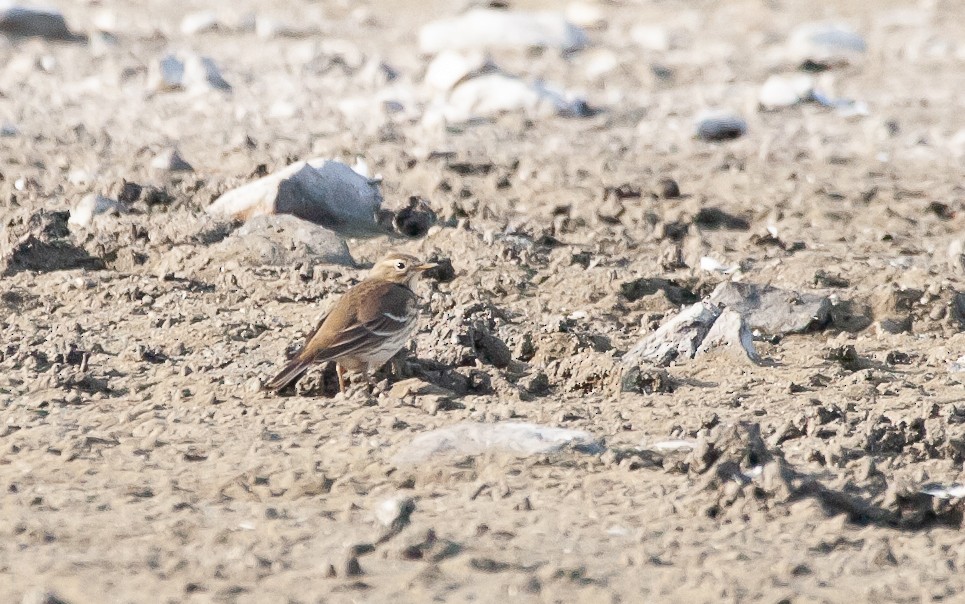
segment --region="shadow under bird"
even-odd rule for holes
[[[417,326],[419,310],[418,297],[411,288],[423,272],[437,265],[430,263],[424,263],[414,256],[400,253],[391,253],[376,263],[364,280],[347,291],[321,320],[318,326],[301,350],[278,375],[265,385],[266,390],[277,391],[296,382],[313,363],[336,362],[340,392],[345,390],[344,371],[361,372],[366,379],[370,370],[377,370],[405,346]]]

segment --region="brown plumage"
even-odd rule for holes
[[[423,263],[408,254],[392,253],[376,263],[367,278],[344,294],[323,318],[302,349],[278,375],[264,387],[269,390],[277,391],[297,381],[307,368],[314,363],[336,361],[340,391],[344,390],[344,371],[358,371],[367,377],[368,371],[378,369],[403,348],[416,327],[418,315],[418,299],[411,287],[421,273],[436,265]]]

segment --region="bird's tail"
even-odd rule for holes
[[[299,355],[294,358],[283,370],[264,386],[264,390],[275,391],[280,390],[291,384],[295,383],[301,376],[311,365],[313,361],[311,358],[304,358]]]

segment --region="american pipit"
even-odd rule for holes
[[[345,390],[344,371],[359,371],[367,378],[368,371],[378,369],[403,348],[416,327],[418,315],[418,298],[411,288],[421,273],[436,265],[423,263],[413,256],[399,253],[391,253],[374,265],[366,279],[346,292],[323,318],[302,349],[275,378],[264,387],[269,390],[277,391],[297,381],[310,364],[336,361],[340,392]]]

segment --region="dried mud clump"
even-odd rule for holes
[[[493,305],[481,302],[476,302],[456,308],[435,319],[431,332],[431,341],[437,343],[431,347],[432,356],[436,361],[455,367],[473,367],[478,362],[498,368],[506,368],[513,359],[510,349],[498,335],[501,327],[507,324],[505,313]]]
[[[103,269],[106,263],[100,258],[91,256],[87,251],[75,243],[68,227],[69,212],[40,210],[32,213],[22,213],[6,221],[0,231],[0,274],[9,276],[21,271],[32,271],[45,272],[74,269]]]

